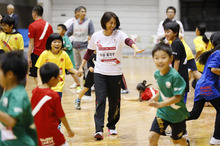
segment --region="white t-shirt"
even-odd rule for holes
[[[67,28],[68,29],[73,23],[76,19],[75,18],[74,16],[73,18],[71,18],[65,21],[64,24]]]
[[[68,29],[74,22],[76,20],[74,16],[73,18],[71,18],[65,21],[64,24],[67,28]],[[69,38],[71,42],[75,39],[74,38],[72,34]]]
[[[121,65],[122,50],[125,40],[125,39],[129,37],[122,31],[121,30],[117,30],[113,31],[112,35],[108,36],[106,36],[103,34],[103,30],[96,32],[92,35],[88,45],[88,49],[95,50],[96,50],[96,57],[94,73],[99,73],[105,75],[122,75],[122,63]]]
[[[163,24],[164,21],[161,21],[158,27],[157,32],[157,38],[158,40],[164,37],[165,35]],[[174,21],[175,21],[179,24],[180,28],[179,32],[181,33],[184,38],[184,31],[183,24],[181,23],[182,22],[174,19],[171,20]]]

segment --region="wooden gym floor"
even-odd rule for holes
[[[147,82],[153,84],[153,88],[157,88],[156,80],[155,82],[153,75],[156,69],[153,61],[151,57],[145,58],[136,58],[130,57],[128,58],[123,58],[123,72],[126,79],[129,90],[129,94],[122,94],[121,111],[121,116],[117,126],[118,135],[114,136],[109,135],[106,126],[104,129],[104,139],[101,141],[97,141],[93,138],[95,130],[94,118],[95,102],[95,96],[93,91],[92,95],[93,99],[90,101],[82,101],[81,106],[82,110],[75,110],[74,106],[74,102],[78,95],[75,93],[75,89],[70,89],[69,86],[73,84],[73,80],[70,75],[66,76],[66,81],[63,94],[62,101],[62,105],[69,123],[76,135],[72,138],[67,137],[65,128],[62,125],[62,130],[70,146],[85,146],[89,145],[94,146],[149,146],[148,140],[149,130],[156,113],[156,109],[148,106],[148,102],[146,101],[141,102],[137,101],[132,101],[126,100],[132,98],[138,98],[138,93],[136,89],[136,85],[144,80],[147,80]],[[190,140],[191,146],[209,146],[209,141],[213,134],[216,111],[213,107],[205,107],[199,119],[192,121],[188,121],[187,124],[188,137]],[[188,111],[191,111],[193,104],[194,90],[191,86],[188,98],[187,105]],[[160,146],[168,146],[173,144],[169,136],[161,136],[159,143]],[[28,83],[26,88],[29,96],[30,98],[32,89],[36,86],[32,78],[28,77]],[[108,108],[106,108],[105,126],[107,122],[107,116]]]

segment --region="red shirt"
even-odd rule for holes
[[[65,139],[63,134],[62,134],[58,128],[59,123],[59,119],[65,116],[65,114],[62,108],[61,103],[61,99],[57,92],[54,91],[49,88],[40,88],[36,87],[32,92],[31,104],[32,106],[32,113],[34,117],[34,121],[36,126],[38,137],[38,142],[39,146],[44,145],[52,145],[59,146],[65,143]]]
[[[28,32],[28,37],[30,38],[34,38],[34,48],[33,53],[39,56],[40,56],[41,53],[45,50],[46,46],[46,42],[48,38],[53,32],[52,26],[49,23],[42,19],[38,19],[40,20],[35,20],[34,22],[29,25]]]
[[[142,100],[150,100],[154,95],[158,93],[158,91],[150,87],[148,88],[146,88],[144,92],[141,93],[141,96]]]

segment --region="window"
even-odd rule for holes
[[[205,23],[207,26],[207,30],[210,31],[219,31],[220,29],[220,1],[218,0],[182,0],[180,1],[181,9],[181,22],[183,23],[185,31],[194,31],[196,27],[199,23]]]

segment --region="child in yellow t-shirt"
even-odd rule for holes
[[[4,32],[0,33],[0,53],[6,52],[17,51],[23,51],[24,49],[24,43],[23,38],[21,34],[15,30],[13,28],[15,21],[14,19],[9,16],[5,16],[1,21],[1,26]]]
[[[56,64],[59,67],[60,71],[60,80],[58,84],[54,87],[51,89],[55,91],[62,97],[62,93],[65,79],[65,69],[72,73],[79,73],[73,67],[73,65],[70,59],[68,54],[64,51],[62,50],[63,46],[63,41],[62,36],[61,36],[57,33],[52,33],[48,38],[46,44],[46,49],[39,57],[37,61],[35,66],[38,68],[38,81],[40,85],[41,83],[39,72],[39,68],[44,64],[47,62],[51,62]]]
[[[196,31],[196,35],[197,37],[193,40],[194,42],[195,47],[196,51],[196,55],[195,59],[196,59],[204,52],[211,50],[212,46],[211,42],[209,40],[206,36],[205,34],[206,30],[206,25],[204,24],[199,24],[196,28],[195,33]],[[197,60],[196,65],[198,69],[198,71],[203,72],[204,66],[205,65],[201,65]]]

